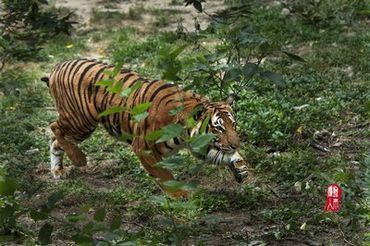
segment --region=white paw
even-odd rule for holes
[[[67,167],[62,168],[58,167],[54,167],[56,168],[51,169],[51,173],[54,179],[58,180],[67,178],[68,174],[69,175],[71,168],[65,168]]]

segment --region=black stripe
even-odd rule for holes
[[[97,63],[95,62],[86,67],[81,74],[78,83],[78,88],[77,93],[80,93],[80,96],[78,97],[79,105],[83,108],[81,117],[82,116],[85,120],[85,122],[91,126],[94,126],[95,128],[95,124],[90,122],[95,119],[92,113],[89,108],[89,105],[83,105],[84,103],[83,98],[83,94],[81,90],[81,88],[84,78],[89,71],[94,67],[100,64]],[[91,120],[89,120],[87,115],[84,112],[84,111],[88,113],[91,119]],[[86,103],[87,104],[87,100]]]
[[[174,92],[168,94],[161,98],[158,104],[157,105],[157,109],[158,109],[163,101],[169,97],[170,97],[178,93],[178,91],[174,91]],[[167,102],[166,102],[165,106],[166,105],[170,102],[174,100],[171,100]]]
[[[159,146],[160,145],[156,144],[154,145],[154,149],[159,155],[163,155],[164,154],[160,151]]]
[[[176,137],[174,138],[174,142],[176,145],[180,145],[180,142],[178,138]]]
[[[165,140],[164,144],[167,149],[173,150],[173,148],[168,145],[166,141]]]
[[[89,102],[91,102],[91,98],[93,93],[95,84],[97,81],[99,77],[107,67],[104,64],[103,67],[98,70],[94,77],[91,81],[88,87],[88,94]]]
[[[122,80],[124,80],[123,85],[127,87],[125,88],[128,88],[132,86],[135,82],[141,79],[141,78],[134,79],[130,84],[127,85],[124,83],[128,82],[128,81],[131,77],[137,75],[133,73],[128,73],[124,75],[124,79]]]
[[[141,95],[141,102],[143,102],[145,96],[148,91],[152,86],[156,84],[156,82],[158,82],[161,80],[154,80],[148,84],[144,90],[144,91]]]
[[[166,84],[164,85],[163,85],[156,89],[154,93],[151,96],[149,102],[152,102],[155,97],[156,97],[158,93],[165,89],[177,86],[174,84]]]

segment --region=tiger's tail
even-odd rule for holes
[[[46,77],[42,77],[41,80],[41,81],[45,82],[48,87],[49,87],[49,77],[45,76]]]

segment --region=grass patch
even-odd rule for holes
[[[110,24],[121,23],[122,20],[126,18],[126,15],[123,13],[117,10],[102,10],[104,11],[94,8],[93,8],[91,12],[90,22],[94,24],[106,24],[104,25]]]

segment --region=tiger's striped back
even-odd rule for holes
[[[136,73],[128,70],[122,70],[114,79],[115,83],[113,86],[119,86],[121,92],[139,82],[143,82],[143,85],[128,97],[123,97],[118,93],[110,93],[105,86],[95,86],[96,82],[110,77],[104,71],[109,70],[113,70],[113,66],[93,60],[80,59],[76,60],[67,61],[56,66],[50,75],[50,90],[61,118],[65,119],[66,123],[72,132],[83,137],[89,135],[95,128],[98,122],[102,123],[111,135],[118,137],[124,132],[132,134],[136,136],[143,136],[147,133],[159,129],[170,122],[179,121],[179,117],[169,115],[170,110],[182,104],[181,100],[190,100],[183,106],[188,107],[188,111],[201,101],[201,97],[193,93],[185,92],[181,91],[175,84],[170,84],[160,80],[148,81]],[[128,112],[116,113],[110,115],[99,117],[99,114],[112,107],[117,106],[121,106],[129,110],[138,104],[150,102],[151,106],[148,112],[149,116],[141,122],[136,122],[132,119],[132,115]],[[61,125],[62,128],[66,126]]]

